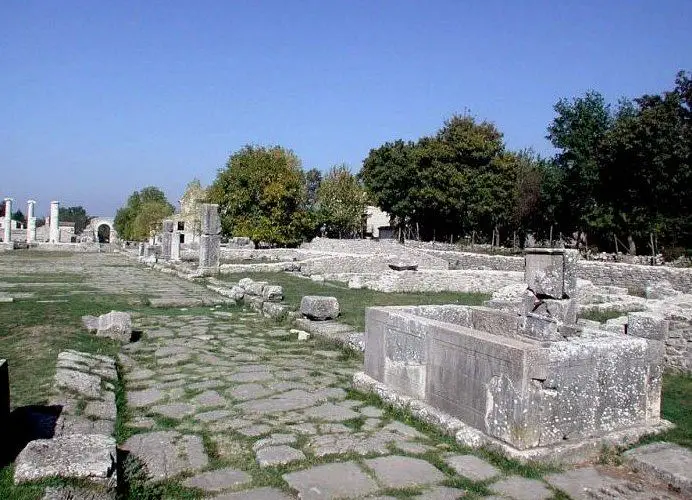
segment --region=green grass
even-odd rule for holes
[[[487,294],[446,292],[434,293],[387,293],[364,289],[349,289],[344,283],[328,282],[320,283],[281,272],[274,273],[243,273],[222,275],[220,279],[235,282],[242,278],[248,277],[257,281],[265,281],[274,285],[282,285],[284,293],[284,303],[294,309],[298,309],[303,295],[327,295],[336,297],[339,301],[341,312],[339,320],[361,331],[365,329],[365,308],[373,306],[397,306],[431,304],[449,304],[480,305],[491,297]]]
[[[620,317],[621,316],[625,316],[628,314],[625,312],[618,311],[612,310],[594,310],[579,314],[579,318],[589,320],[596,321],[600,323],[604,323],[608,320]]]
[[[664,376],[663,383],[661,413],[663,418],[675,424],[675,428],[657,436],[650,436],[642,439],[640,443],[659,441],[666,441],[675,443],[692,449],[692,375],[669,374]]]

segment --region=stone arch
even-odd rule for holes
[[[110,225],[105,223],[101,223],[103,224],[98,225],[96,229],[96,233],[97,237],[99,243],[110,243],[111,234],[112,230]]]
[[[96,217],[90,221],[88,228],[90,228],[92,232],[94,242],[104,243],[105,242],[113,243],[118,238],[117,232],[114,227],[114,219],[105,217]],[[108,240],[104,242],[104,238],[107,234]]]

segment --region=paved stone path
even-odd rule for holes
[[[621,468],[588,467],[531,479],[520,477],[481,457],[462,452],[443,440],[419,430],[349,392],[352,374],[361,369],[362,359],[347,355],[332,345],[313,338],[302,342],[285,327],[237,307],[228,309],[217,305],[193,314],[183,308],[166,308],[134,315],[134,326],[144,332],[141,341],[124,345],[119,359],[124,371],[128,410],[127,427],[130,437],[120,446],[143,464],[152,480],[166,480],[205,496],[221,499],[403,498],[450,499],[466,496],[525,499],[571,498],[644,499],[682,498]],[[223,299],[201,286],[144,268],[118,255],[85,255],[31,263],[31,271],[84,272],[89,285],[102,293],[116,293],[161,301],[158,305],[194,305],[223,303]]]

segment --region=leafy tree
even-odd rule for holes
[[[81,206],[76,206],[72,207],[59,207],[59,221],[70,222],[75,223],[75,234],[81,234],[89,221],[89,217],[85,209]]]
[[[158,187],[148,186],[139,191],[133,192],[128,199],[126,205],[117,211],[114,222],[114,227],[122,239],[134,241],[143,241],[149,238],[156,230],[160,229],[162,220],[174,213],[174,208],[167,200],[164,193]]]
[[[19,222],[23,224],[26,224],[26,218],[22,211],[18,210],[11,214],[11,219]]]
[[[582,232],[592,229],[600,229],[608,226],[607,216],[604,218],[603,207],[598,205],[597,199],[600,177],[598,157],[601,142],[612,125],[613,119],[610,107],[599,92],[589,91],[583,96],[572,100],[562,99],[555,104],[554,109],[557,115],[549,126],[547,137],[559,151],[554,161],[563,172],[564,199],[563,214],[572,225],[569,229],[575,229]]]
[[[306,201],[308,208],[312,209],[316,205],[317,199],[317,192],[321,184],[323,177],[321,172],[317,168],[313,168],[305,172],[305,177],[306,191],[307,201]]]
[[[601,148],[599,159],[602,165],[600,196],[603,204],[610,203],[611,215],[616,230],[627,235],[631,241],[638,239],[648,242],[649,234],[659,235],[676,245],[682,241],[688,244],[692,243],[692,192],[689,188],[692,184],[692,82],[685,73],[678,73],[674,90],[658,95],[645,95],[630,102],[622,102],[612,127],[606,135]]]
[[[417,172],[416,145],[412,142],[397,141],[393,142],[388,142],[376,149],[371,149],[368,156],[364,161],[359,177],[363,183],[368,195],[373,202],[397,221],[400,226],[412,215],[418,202],[415,195],[415,191],[418,185]]]
[[[350,237],[359,234],[361,230],[366,206],[364,189],[357,178],[350,171],[346,165],[340,165],[332,168],[321,183],[317,191],[317,218],[319,225],[325,225],[327,236]]]
[[[290,150],[277,146],[268,147],[247,145],[229,157],[225,168],[218,172],[216,179],[209,189],[209,200],[219,204],[224,235],[249,236],[255,243],[264,242],[270,244],[291,246],[299,244],[313,225],[306,206],[306,188],[299,158]]]
[[[494,125],[488,122],[477,123],[473,117],[456,115],[449,119],[434,136],[421,138],[416,143],[397,141],[372,150],[365,161],[360,175],[369,194],[381,208],[424,239],[466,234],[474,230],[482,230],[494,234],[509,221],[508,207],[514,183],[513,162],[505,153],[501,134]]]

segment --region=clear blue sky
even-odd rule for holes
[[[23,212],[29,196],[38,200],[37,215],[45,215],[50,199],[85,207],[90,214],[111,216],[133,190],[149,185],[161,186],[174,204],[193,177],[208,185],[231,153],[248,143],[277,144],[294,149],[306,168],[326,169],[344,161],[356,172],[370,149],[397,138],[412,139],[435,132],[447,116],[466,111],[497,124],[510,148],[532,147],[543,154],[552,152],[544,137],[557,100],[596,88],[610,100],[671,89],[678,69],[692,70],[692,1],[558,1],[286,0],[150,1],[1,0],[0,11],[0,196],[14,196]]]

